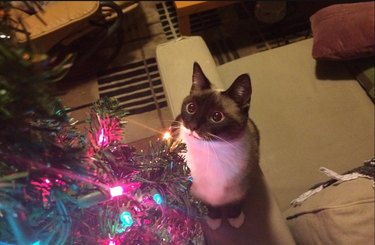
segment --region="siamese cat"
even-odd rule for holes
[[[205,75],[198,63],[194,63],[193,68],[192,84],[190,93],[183,101],[180,115],[176,118],[179,138],[186,144],[187,150],[186,159],[193,180],[190,191],[193,196],[203,202],[209,208],[206,220],[211,229],[216,229],[220,227],[222,218],[226,217],[231,226],[238,228],[245,222],[243,207],[247,193],[249,189],[251,176],[259,166],[258,161],[259,135],[256,126],[248,115],[252,90],[249,74],[241,74],[226,91],[215,90]]]

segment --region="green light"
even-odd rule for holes
[[[160,205],[161,204],[163,200],[160,194],[158,193],[157,193],[153,195],[153,200],[154,200],[156,204]]]
[[[127,226],[132,226],[133,222],[132,216],[130,212],[126,211],[124,211],[124,212],[120,214],[120,219],[124,226],[129,227]]]

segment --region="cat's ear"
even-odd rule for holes
[[[197,62],[194,62],[193,69],[192,84],[191,91],[189,92],[198,91],[199,91],[212,88],[211,87],[211,84],[207,78],[204,74],[200,66]]]
[[[251,94],[252,93],[251,82],[250,78],[248,74],[243,74],[238,77],[235,80],[229,88],[224,93],[234,100],[238,105],[241,109],[246,108],[248,108],[250,104]]]

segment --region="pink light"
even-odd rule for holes
[[[50,180],[49,179],[45,179],[45,183],[49,184],[50,182]]]
[[[134,183],[126,184],[125,185],[125,189],[127,192],[131,192],[138,189],[141,185],[141,183],[137,182],[132,182]]]
[[[121,186],[118,186],[110,188],[110,193],[112,197],[114,197],[119,196],[123,194],[123,188]]]
[[[98,138],[97,144],[100,146],[107,146],[108,144],[108,136],[105,135],[104,130],[105,129],[101,128],[100,134]]]
[[[116,242],[112,240],[110,240],[108,244],[109,245],[116,245]]]

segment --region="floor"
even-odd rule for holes
[[[108,42],[84,65],[75,69],[62,81],[57,84],[58,93],[64,105],[69,108],[72,117],[79,121],[78,126],[84,129],[90,106],[98,99],[107,96],[117,98],[120,103],[120,107],[126,109],[130,114],[126,118],[127,124],[124,131],[124,138],[126,142],[130,142],[141,148],[147,147],[147,142],[160,136],[170,124],[172,120],[164,93],[157,65],[155,50],[158,44],[180,37],[176,12],[173,2],[157,1],[140,1],[138,7],[125,14],[122,27],[124,36],[121,50],[115,59],[114,58],[106,68],[98,67],[101,55],[110,53],[113,48],[113,43]],[[203,37],[212,54],[217,65],[223,64],[242,57],[274,48],[311,37],[310,27],[308,17],[319,7],[314,3],[307,3],[301,4],[294,2],[287,2],[286,15],[282,21],[274,24],[266,24],[257,20],[254,15],[256,7],[255,2],[241,1],[224,8],[211,10],[197,14],[191,16],[192,35],[199,35]]]

